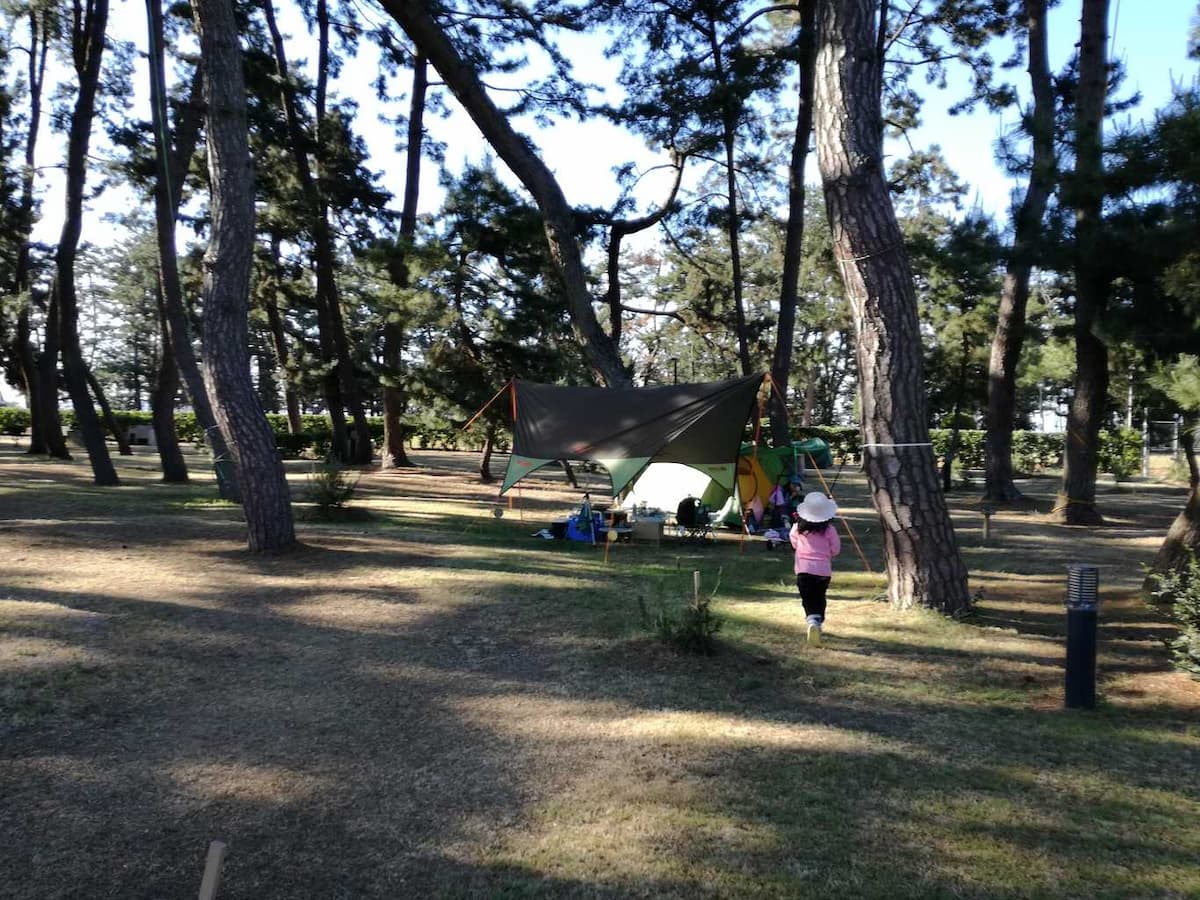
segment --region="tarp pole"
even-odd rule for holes
[[[517,398],[514,379],[510,379],[508,386],[511,388],[511,412],[512,414],[514,445],[517,420]],[[520,483],[516,484],[518,501],[519,519],[522,523],[524,521],[523,514],[524,510],[523,506]],[[510,509],[511,508],[512,498],[509,494]],[[515,448],[510,448],[510,454],[515,451]]]
[[[844,517],[838,517],[855,547],[862,562],[867,572],[873,574],[873,570],[853,532],[848,520]],[[813,468],[825,489],[827,495],[834,499],[829,487],[815,461],[811,454],[806,454],[809,458]]]
[[[472,425],[502,394],[507,389],[514,386],[511,378],[509,381],[505,383],[497,393],[480,408],[460,430],[460,434]],[[514,427],[515,425],[515,387],[514,389],[513,403],[514,417]]]

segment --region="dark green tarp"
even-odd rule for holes
[[[699,469],[732,488],[739,447],[764,376],[754,375],[723,382],[636,388],[563,387],[515,380],[515,412],[513,448],[501,493],[512,487],[519,479],[556,460],[591,460],[604,466],[612,477],[615,496],[651,461],[680,463]]]

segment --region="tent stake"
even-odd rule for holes
[[[219,885],[221,869],[226,851],[226,844],[218,840],[213,840],[210,845],[208,852],[199,895],[199,900],[214,900]]]

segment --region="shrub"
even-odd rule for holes
[[[313,436],[303,432],[296,434],[276,432],[274,437],[277,449],[283,459],[295,459],[300,457],[313,446],[314,440]]]
[[[15,436],[23,434],[26,429],[30,427],[31,418],[28,410],[14,407],[2,407],[0,411],[0,434]]]
[[[205,437],[194,413],[188,412],[175,413],[175,426],[178,439],[182,442],[194,443],[198,445],[205,443]]]
[[[1064,437],[1063,433],[1044,433],[1028,431],[1014,431],[1013,436],[1012,454],[1014,468],[1021,472],[1039,473],[1049,468],[1059,468],[1062,464]]]
[[[971,468],[983,468],[985,464],[985,443],[986,431],[972,429],[960,429],[954,464],[964,469]],[[952,429],[934,429],[929,433],[935,454],[941,461],[949,451]]]
[[[314,505],[314,515],[318,518],[326,519],[333,518],[343,509],[353,496],[357,486],[357,477],[351,478],[347,476],[346,471],[334,462],[323,462],[315,465],[308,479],[307,497]]]
[[[1117,481],[1127,480],[1131,476],[1140,471],[1142,458],[1142,436],[1136,429],[1122,427],[1112,431],[1101,431],[1099,436],[1098,459],[1100,470],[1111,473]]]
[[[1200,676],[1200,561],[1194,551],[1189,551],[1188,561],[1182,568],[1162,574],[1152,574],[1149,579],[1151,600],[1165,608],[1178,622],[1182,633],[1169,644],[1178,666],[1196,676]]]
[[[648,613],[644,601],[639,597],[639,604],[644,625],[654,632],[658,639],[679,653],[712,656],[718,647],[714,636],[722,629],[725,620],[711,611],[711,597],[703,597],[698,594],[691,600],[673,610],[661,605],[653,617]]]

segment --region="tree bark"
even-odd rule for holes
[[[722,103],[722,143],[725,154],[727,214],[726,228],[729,248],[738,356],[743,376],[753,374],[744,304],[744,290],[740,246],[741,219],[739,212],[735,157],[736,131],[736,118],[728,100]],[[727,87],[721,46],[714,25],[709,33],[715,75],[719,86],[723,89]]]
[[[281,239],[279,235],[273,232],[270,236],[269,283],[264,294],[264,304],[267,314],[268,326],[279,371],[279,379],[283,383],[289,434],[300,434],[303,430],[303,426],[299,398],[288,367],[290,356],[284,324],[278,301],[278,293],[281,281],[280,272],[280,257]]]
[[[1076,370],[1073,396],[1069,407],[1062,483],[1056,506],[1059,520],[1068,525],[1103,525],[1103,519],[1095,504],[1099,433],[1107,401],[1108,375],[1108,350],[1098,330],[1107,302],[1107,281],[1101,256],[1103,187],[1102,128],[1107,87],[1107,26],[1108,0],[1082,0],[1079,78],[1076,100],[1075,139],[1076,168],[1071,183],[1075,213],[1075,316]]]
[[[967,377],[970,359],[970,341],[969,332],[964,329],[960,350],[961,356],[957,382],[955,400],[952,411],[950,436],[941,472],[942,486],[943,492],[948,494],[952,488],[953,463],[957,455],[960,439],[960,427],[959,418],[965,398]]]
[[[788,446],[792,440],[786,404],[794,344],[795,322],[805,223],[805,170],[813,124],[813,86],[816,45],[816,0],[805,0],[800,5],[798,74],[799,78],[798,112],[789,169],[788,216],[783,253],[778,324],[771,370],[775,390],[769,400],[768,411],[773,442],[776,447]]]
[[[384,364],[387,370],[383,387],[384,417],[384,439],[381,454],[381,469],[411,466],[404,444],[404,430],[402,419],[407,403],[407,394],[401,384],[404,325],[390,316],[384,327]],[[406,254],[411,252],[415,238],[423,139],[423,127],[427,88],[428,60],[418,51],[413,66],[413,81],[408,122],[405,190],[401,214],[400,235],[403,243],[402,252]],[[402,287],[408,287],[409,275],[407,261],[403,261],[399,275]]]
[[[33,301],[31,269],[31,234],[34,221],[34,183],[36,175],[36,147],[40,132],[42,100],[49,41],[46,10],[32,5],[28,13],[30,43],[28,56],[27,85],[29,108],[19,206],[20,236],[14,274],[14,287],[20,303],[15,322],[14,351],[31,417],[29,453],[69,459],[58,413],[56,369],[52,362],[49,379],[44,378],[33,349],[30,308]],[[53,397],[53,402],[47,402],[46,396]]]
[[[561,281],[576,338],[597,382],[611,386],[629,386],[630,378],[621,359],[618,345],[602,328],[595,314],[579,243],[575,235],[575,216],[554,176],[532,148],[528,139],[514,130],[504,115],[489,98],[475,71],[462,57],[430,14],[428,4],[415,0],[381,0],[383,6],[404,29],[416,46],[424,53],[497,154],[509,167],[533,197],[543,216],[550,255]]]
[[[329,21],[327,0],[317,0],[316,11],[317,16],[319,49],[315,104],[316,149],[313,155],[317,170],[317,179],[311,184],[318,206],[315,239],[317,255],[318,291],[323,285],[329,308],[339,376],[343,395],[353,423],[353,438],[348,459],[352,463],[360,465],[370,464],[373,458],[373,441],[358,383],[345,325],[336,278],[337,262],[329,219],[329,205],[321,186],[324,176],[323,148],[326,142],[326,99],[329,71]]]
[[[47,450],[50,456],[66,460],[72,459],[63,434],[58,407],[59,392],[58,385],[58,359],[60,343],[60,309],[57,293],[52,287],[48,296],[45,320],[43,324],[43,349],[37,360],[38,376],[40,387],[38,401],[42,410],[43,433],[47,443]]]
[[[622,302],[620,275],[620,257],[623,238],[654,226],[663,220],[673,207],[680,188],[688,154],[673,154],[673,164],[676,174],[665,202],[656,210],[645,216],[630,220],[596,217],[597,222],[607,221],[609,225],[609,237],[607,251],[607,287],[605,302],[609,310],[609,335],[618,345],[623,327],[623,313],[626,309]]]
[[[496,480],[490,469],[494,449],[496,429],[495,423],[488,422],[485,434],[485,442],[480,462],[479,473],[481,484],[492,484]]]
[[[1014,236],[1002,286],[996,331],[992,345],[989,366],[987,421],[985,440],[985,498],[995,502],[1019,501],[1022,496],[1013,479],[1012,440],[1015,425],[1016,373],[1023,347],[1031,274],[1036,260],[1046,206],[1058,175],[1054,144],[1055,102],[1047,49],[1046,0],[1026,0],[1023,13],[1028,43],[1028,69],[1033,97],[1032,109],[1028,113],[1033,152],[1030,177],[1024,197],[1014,216]]]
[[[174,357],[166,315],[166,305],[160,290],[156,295],[159,314],[161,351],[157,376],[151,399],[152,421],[164,482],[173,483],[185,483],[189,481],[188,469],[177,438],[174,415],[175,399],[180,387],[179,371]]]
[[[254,188],[249,153],[242,54],[231,0],[194,0],[193,11],[201,47],[211,196],[211,239],[204,260],[203,311],[206,385],[221,429],[229,436],[229,448],[242,494],[250,551],[273,551],[287,549],[296,542],[288,486],[271,429],[259,404],[249,374],[248,333],[249,282],[254,238]]]
[[[357,463],[370,463],[373,450],[369,427],[359,395],[343,319],[336,281],[336,258],[327,216],[327,208],[309,163],[308,145],[301,122],[282,37],[277,25],[271,0],[260,0],[273,43],[288,134],[289,150],[311,221],[319,326],[320,345],[324,362],[333,364],[324,380],[324,391],[333,430],[332,442],[335,454],[341,460]],[[345,423],[345,409],[350,409],[356,439],[350,442]],[[315,153],[319,158],[320,144],[318,139]]]
[[[815,134],[833,245],[855,320],[863,431],[864,465],[881,522],[890,601],[895,608],[922,606],[953,614],[964,610],[969,602],[966,573],[937,476],[928,428],[921,347],[912,274],[885,180],[880,145],[882,126],[874,15],[879,5],[871,0],[821,0],[819,49],[815,66]]]
[[[164,36],[161,0],[146,0],[149,32],[150,92],[155,148],[156,178],[154,196],[160,290],[170,348],[205,440],[217,461],[230,458],[227,442],[217,423],[195,352],[179,275],[175,228],[188,166],[198,144],[201,121],[200,108],[202,85],[201,69],[197,67],[192,82],[189,100],[179,117],[172,139],[167,119],[164,56]],[[222,481],[219,488],[225,500],[240,502],[234,483]]]
[[[76,417],[76,424],[88,453],[95,484],[104,486],[117,485],[119,480],[106,446],[102,429],[88,390],[88,373],[79,341],[75,269],[76,256],[82,228],[83,198],[86,180],[88,148],[98,86],[108,12],[108,0],[91,0],[85,10],[80,8],[80,0],[75,0],[71,39],[74,67],[79,83],[69,127],[66,178],[66,208],[62,230],[55,256],[56,273],[52,290],[57,294],[63,375]]]
[[[1200,423],[1200,417],[1194,417],[1180,436],[1189,470],[1189,494],[1184,508],[1175,519],[1150,568],[1150,575],[1182,570],[1189,564],[1190,553],[1200,553],[1200,466],[1197,461],[1196,446],[1196,436]]]
[[[126,456],[132,455],[132,450],[128,438],[128,434],[120,426],[116,420],[102,386],[96,378],[94,372],[85,364],[85,377],[95,403],[100,409],[100,419],[103,423],[104,427],[113,438],[118,448],[119,455]]]

